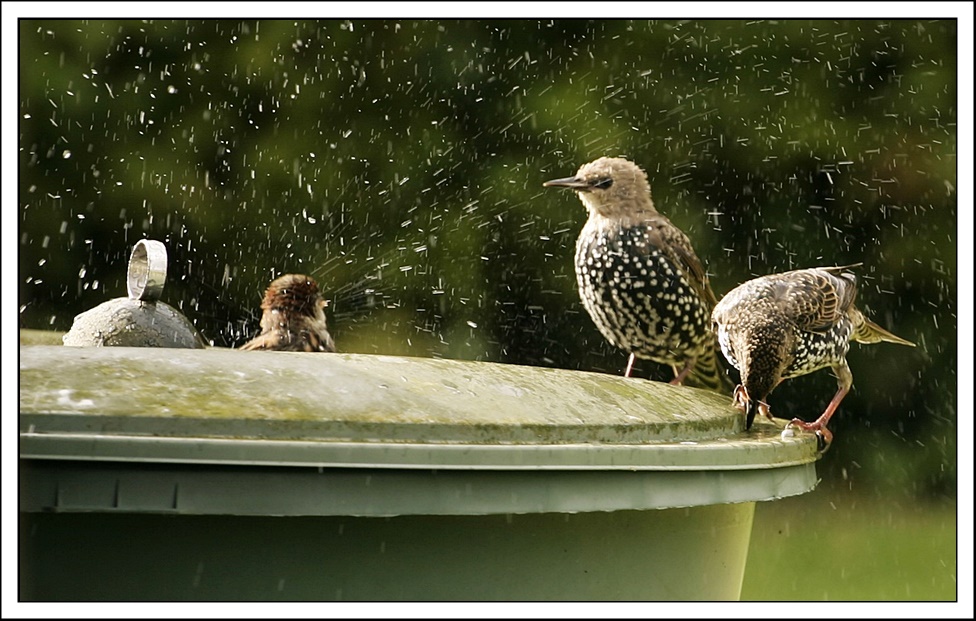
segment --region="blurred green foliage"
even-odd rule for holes
[[[965,601],[965,590],[961,591],[957,560],[958,543],[955,503],[936,504],[896,501],[881,504],[872,499],[813,493],[772,502],[757,503],[741,596],[742,600],[781,601],[916,601]]]
[[[215,346],[237,346],[257,331],[260,294],[273,277],[290,271],[314,275],[331,300],[330,323],[341,351],[460,358],[620,373],[627,357],[606,344],[578,302],[571,254],[585,211],[572,193],[542,189],[542,181],[573,174],[579,165],[603,155],[625,155],[647,169],[658,208],[691,236],[719,295],[752,276],[801,267],[862,262],[859,301],[871,318],[920,347],[854,346],[849,358],[856,385],[831,423],[837,440],[818,468],[826,483],[838,489],[881,496],[954,497],[956,464],[956,166],[956,23],[952,20],[628,21],[624,20],[20,21],[19,287],[21,327],[67,330],[75,314],[125,292],[125,265],[133,244],[144,236],[165,241],[171,255],[164,301],[180,308]],[[828,371],[784,383],[769,399],[776,415],[819,416],[836,387]],[[667,380],[671,371],[645,362],[637,374]]]

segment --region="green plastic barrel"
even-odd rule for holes
[[[20,345],[20,595],[23,600],[351,600],[355,601],[534,600],[736,600],[742,583],[755,503],[808,492],[816,485],[816,442],[809,434],[783,438],[777,426],[761,421],[746,433],[730,398],[691,388],[601,374],[488,363],[365,355],[135,348],[76,348]]]

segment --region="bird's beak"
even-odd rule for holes
[[[750,429],[759,409],[760,401],[757,399],[751,399],[746,388],[743,384],[738,384],[733,393],[733,405],[737,408],[746,413],[746,430]]]
[[[576,190],[588,188],[590,184],[576,177],[567,177],[569,178],[554,179],[543,183],[543,187],[562,187]]]
[[[760,403],[761,403],[759,399],[748,399],[746,411],[746,430],[750,429],[754,421],[759,410]]]

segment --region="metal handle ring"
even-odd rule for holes
[[[159,299],[164,288],[167,270],[167,253],[165,245],[161,242],[153,240],[143,239],[136,243],[129,259],[127,275],[127,286],[129,298],[149,302],[155,301]]]

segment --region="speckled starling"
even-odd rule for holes
[[[573,177],[548,181],[543,186],[568,188],[576,191],[588,212],[588,218],[577,240],[575,268],[582,303],[599,330],[609,342],[630,354],[625,375],[630,375],[635,357],[670,365],[674,371],[673,384],[685,383],[723,392],[732,388],[731,380],[720,365],[716,336],[710,329],[710,313],[716,302],[705,271],[687,236],[654,208],[646,173],[634,163],[622,158],[603,157],[581,167]]]
[[[286,274],[272,281],[266,291],[261,306],[263,313],[260,322],[262,333],[239,348],[243,350],[265,350],[319,352],[335,352],[334,342],[327,329],[324,309],[328,304],[321,296],[316,282],[307,276],[298,274]]]
[[[796,418],[789,425],[816,432],[823,448],[830,443],[832,435],[826,428],[827,423],[852,385],[853,377],[846,360],[851,340],[869,344],[883,341],[910,346],[914,344],[892,334],[869,320],[855,307],[856,277],[845,270],[861,264],[847,266],[804,269],[769,275],[749,280],[729,292],[716,306],[712,316],[724,356],[740,371],[740,383],[733,392],[734,403],[746,413],[747,429],[752,423],[758,411],[772,420],[766,398],[781,381],[830,367],[837,377],[838,390],[821,416],[810,424]]]

